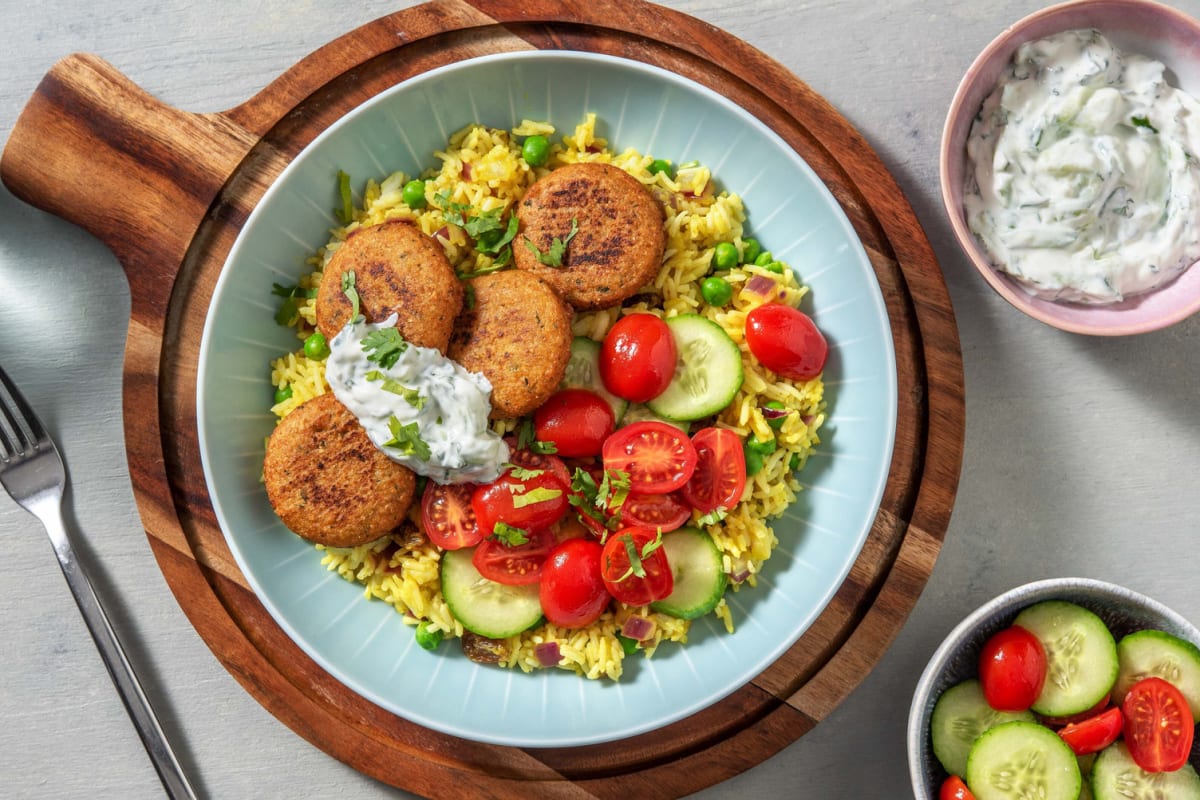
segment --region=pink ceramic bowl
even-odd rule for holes
[[[957,239],[967,256],[992,288],[1017,309],[1053,327],[1077,333],[1112,336],[1142,333],[1169,326],[1200,310],[1200,266],[1191,267],[1172,283],[1114,305],[1096,306],[1045,300],[1030,295],[1015,281],[992,266],[981,245],[967,227],[962,203],[966,160],[966,142],[971,123],[1019,45],[1069,29],[1097,28],[1121,49],[1153,57],[1166,65],[1169,82],[1200,98],[1200,22],[1177,10],[1150,0],[1074,0],[1033,13],[1006,29],[979,55],[962,80],[951,103],[943,133],[940,157],[941,186],[944,203]]]

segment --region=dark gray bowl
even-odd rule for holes
[[[1200,646],[1200,630],[1181,616],[1155,600],[1117,585],[1087,578],[1057,578],[1030,583],[1012,589],[980,607],[955,627],[931,657],[916,687],[909,714],[907,736],[908,761],[914,795],[919,800],[933,800],[947,774],[934,756],[930,736],[930,718],[935,704],[943,691],[964,680],[977,676],[977,663],[981,647],[991,635],[1010,625],[1021,610],[1040,601],[1054,599],[1072,602],[1089,609],[1102,618],[1117,639],[1138,630],[1154,628],[1165,631]],[[1200,743],[1199,739],[1191,752],[1191,764],[1200,769]]]

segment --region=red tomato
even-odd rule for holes
[[[677,359],[677,347],[669,328],[661,318],[647,313],[636,313],[624,317],[615,323],[602,341],[599,362],[600,376],[606,388],[615,395],[634,402],[646,402],[656,397],[666,389],[674,375]]]
[[[939,800],[975,800],[975,797],[960,777],[953,775],[945,780],[941,786],[939,793]]]
[[[1046,654],[1039,640],[1027,630],[1018,626],[1012,626],[996,633],[985,643],[979,659],[980,680],[985,698],[990,706],[996,710],[1014,712],[1027,710],[1037,699],[1043,687],[1047,672]]]
[[[1095,706],[1081,713],[1064,717],[1053,717],[1038,715],[1039,721],[1050,728],[1062,728],[1066,726],[1079,723],[1098,715],[1107,709],[1111,698],[1107,693]]]
[[[452,550],[475,545],[484,538],[484,533],[477,525],[476,516],[471,503],[472,494],[475,488],[473,484],[460,484],[440,485],[429,479],[422,496],[421,507],[422,527],[427,537],[436,545],[446,550]]]
[[[731,430],[709,427],[699,431],[691,438],[698,457],[696,468],[691,478],[683,487],[683,494],[688,503],[702,514],[708,514],[720,507],[730,509],[741,499],[747,478],[744,452],[741,438]]]
[[[475,488],[471,500],[478,526],[485,537],[493,533],[498,522],[530,532],[549,528],[560,520],[566,513],[568,506],[567,496],[568,488],[551,471],[544,471],[532,477],[516,478],[511,471],[503,474],[490,484],[481,485]]]
[[[1124,720],[1121,709],[1115,707],[1077,723],[1069,724],[1058,732],[1060,736],[1078,756],[1098,752],[1116,740],[1122,732]]]
[[[509,461],[517,466],[530,470],[548,470],[565,485],[569,487],[571,483],[572,474],[564,462],[555,455],[538,453],[524,449],[517,449],[515,441],[506,440],[510,448]]]
[[[1135,763],[1147,772],[1168,772],[1180,769],[1188,760],[1193,740],[1195,723],[1186,700],[1175,686],[1158,677],[1150,677],[1137,682],[1127,694],[1122,705],[1125,720],[1123,730],[1125,742]]]
[[[627,525],[647,528],[667,532],[681,527],[691,516],[691,509],[677,493],[657,494],[647,494],[631,492],[620,507],[621,521]]]
[[[793,380],[809,380],[821,374],[827,360],[828,348],[826,340],[809,317],[797,309],[776,303],[768,303],[754,309],[746,316],[745,337],[749,349],[762,365],[781,376]]]
[[[614,430],[615,420],[611,406],[600,396],[588,390],[576,388],[569,388],[557,392],[535,411],[533,419],[537,439],[542,442],[553,443],[559,456],[585,458],[599,455],[604,441]]]
[[[658,538],[657,532],[646,528],[630,527],[611,534],[603,548],[601,562],[601,574],[606,588],[616,599],[630,606],[643,606],[669,596],[673,588],[673,576],[664,551],[660,546],[647,553],[648,546]],[[632,548],[634,556],[629,556]],[[639,566],[632,566],[635,561]]]
[[[690,479],[696,467],[697,453],[689,438],[679,429],[662,422],[645,421],[633,423],[618,430],[604,442],[602,453],[605,470],[629,473],[631,490],[649,494],[662,494],[678,489]]]
[[[485,539],[476,548],[472,558],[473,564],[484,578],[510,585],[524,585],[539,582],[547,556],[557,543],[555,536],[548,529],[530,532],[528,541],[521,545],[509,546],[494,538]]]
[[[599,618],[612,599],[601,577],[601,545],[594,540],[575,538],[560,543],[549,554],[542,569],[539,597],[545,617],[553,624],[566,628],[587,627]]]

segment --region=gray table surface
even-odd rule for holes
[[[961,74],[994,34],[1042,3],[848,0],[676,0],[669,4],[731,32],[777,59],[829,100],[866,136],[908,195],[938,255],[957,312],[967,379],[967,438],[958,502],[939,562],[911,617],[871,675],[826,721],[780,754],[697,797],[798,796],[883,798],[909,795],[904,736],[909,697],[924,664],[940,640],[970,608],[1015,585],[1048,576],[1077,575],[1112,580],[1160,599],[1192,620],[1199,620],[1200,423],[1200,315],[1154,335],[1112,340],[1064,334],[1018,314],[982,283],[954,245],[938,194],[937,151],[944,114]],[[72,480],[66,512],[78,527],[112,617],[190,772],[208,797],[405,797],[315,749],[271,716],[228,675],[187,621],[157,568],[138,517],[124,455],[120,380],[130,293],[113,256],[87,234],[0,191],[0,361],[45,419],[66,457]],[[407,4],[382,1],[270,0],[213,3],[179,0],[0,0],[0,140],[7,140],[18,113],[51,63],[74,50],[99,54],[163,101],[188,111],[214,111],[236,105],[325,41]],[[0,576],[0,795],[7,797],[161,797],[160,786],[100,662],[37,522],[0,494],[0,539],[9,554]],[[1200,0],[1175,3],[1200,15]]]

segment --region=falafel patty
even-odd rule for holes
[[[571,309],[550,285],[529,272],[509,270],[476,277],[467,284],[474,300],[457,320],[447,355],[467,369],[485,375],[493,386],[491,419],[520,417],[536,409],[558,388],[564,376],[572,342]]]
[[[567,165],[554,170],[531,186],[518,205],[520,231],[513,247],[515,266],[536,275],[554,287],[575,309],[588,310],[616,306],[656,278],[665,249],[664,210],[646,187],[622,169],[608,164],[586,162]],[[556,240],[565,241],[575,222],[578,231],[567,244],[561,267],[543,264],[530,245],[543,254],[549,252]]]
[[[373,444],[354,415],[330,393],[306,401],[281,420],[268,440],[263,472],[268,497],[277,515],[290,530],[311,541],[334,547],[351,547],[370,542],[392,531],[403,522],[414,498],[416,479],[412,471],[388,458]]]
[[[397,314],[397,328],[407,341],[444,352],[462,305],[463,289],[440,244],[407,221],[395,220],[355,230],[333,254],[321,280],[316,301],[316,326],[330,341],[350,319],[352,307],[342,288],[343,273],[354,271],[361,312],[368,322],[381,322],[393,313]]]

